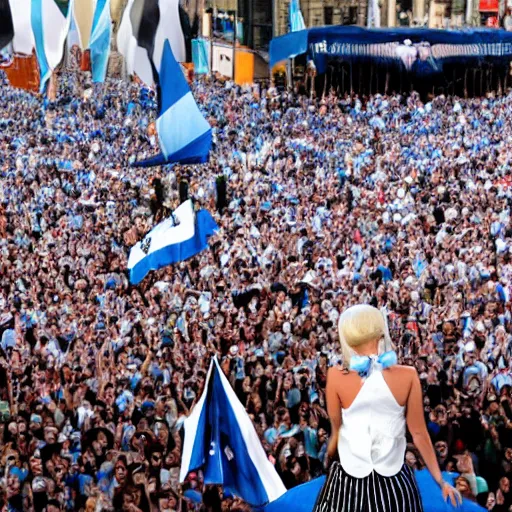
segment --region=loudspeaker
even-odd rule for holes
[[[189,199],[189,185],[187,181],[180,181],[179,186],[180,205],[181,204]]]
[[[222,211],[228,205],[227,198],[227,186],[226,181],[224,176],[219,176],[216,181],[217,197],[217,209],[220,214]]]

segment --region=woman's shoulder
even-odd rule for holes
[[[414,366],[406,365],[400,365],[398,364],[391,367],[391,369],[394,369],[400,371],[406,372],[417,373],[417,371],[415,367]]]
[[[330,379],[339,379],[348,378],[359,375],[356,371],[349,370],[341,366],[334,366],[329,368],[327,374]],[[385,370],[392,373],[399,374],[405,376],[409,376],[411,379],[418,375],[415,366],[395,365]]]
[[[400,374],[404,376],[407,376],[412,379],[413,378],[418,376],[417,370],[414,366],[402,365],[394,365],[394,366],[388,369],[388,371],[392,371],[391,372],[396,374]]]
[[[335,365],[337,366],[332,366],[328,369],[327,374],[328,378],[333,379],[340,379],[345,377],[348,376],[353,373],[355,374],[357,372],[352,372],[340,365]]]

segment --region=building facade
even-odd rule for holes
[[[505,15],[507,8],[512,8],[512,0],[299,0],[305,23],[307,27],[331,25],[351,25],[368,26],[368,14],[373,8],[378,10],[378,18],[382,27],[419,26],[434,28],[456,28],[464,26],[480,26],[486,24],[490,26]],[[182,0],[182,4],[189,13],[216,12],[228,13],[242,22],[244,34],[243,39],[244,44],[257,50],[268,50],[269,43],[273,37],[285,34],[289,31],[289,0]],[[111,0],[113,18],[116,28],[128,0]],[[485,12],[484,6],[491,9]]]
[[[325,25],[353,25],[368,26],[369,1],[379,10],[380,26],[385,27],[414,26],[421,26],[433,28],[459,28],[465,26],[492,26],[512,8],[512,0],[332,0],[299,0],[306,25],[310,27]],[[274,35],[282,35],[288,31],[288,24],[289,0],[268,0],[266,9],[273,9],[275,21]],[[251,0],[260,2],[265,0]]]
[[[286,34],[289,30],[289,0],[238,0],[238,15],[243,21],[245,33],[245,40],[248,46],[257,49],[266,49],[272,37]],[[367,0],[301,0],[300,5],[306,26],[311,27],[329,25],[362,25],[366,24],[367,8]]]
[[[354,25],[367,26],[368,22],[369,1],[379,9],[380,25],[384,27],[415,26],[423,26],[433,28],[456,28],[464,26],[480,26],[484,24],[487,17],[492,14],[503,16],[508,4],[512,5],[512,0],[361,0],[300,0],[301,8],[306,26],[311,27],[325,25]],[[289,0],[274,0],[274,6],[276,25],[276,35],[282,35],[288,31],[288,22]],[[480,10],[483,4],[492,7],[488,13]]]
[[[311,27],[329,25],[365,25],[367,13],[367,0],[302,0],[300,4],[306,26]],[[281,35],[288,32],[289,18],[289,1],[276,0],[275,5],[277,25],[276,28],[276,35]]]

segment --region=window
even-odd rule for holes
[[[349,23],[347,24],[353,25],[357,24],[358,12],[358,7],[356,6],[350,6],[349,9]]]
[[[333,25],[333,7],[329,6],[325,6],[324,9],[324,21],[325,25]]]
[[[357,16],[358,18],[358,7],[356,6],[349,6],[342,9],[342,24],[345,25],[356,25],[358,21]]]

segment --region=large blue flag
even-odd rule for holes
[[[252,422],[221,369],[215,356],[210,365],[203,394],[184,424],[185,433],[180,479],[182,483],[191,471],[203,470],[205,484],[221,485],[225,493],[241,498],[254,507],[260,507],[279,498],[286,490],[274,467],[267,457]]]
[[[306,28],[303,16],[299,4],[299,0],[291,0],[289,6],[290,27],[290,31],[293,32],[305,30]]]
[[[165,41],[164,49],[159,76],[159,82],[161,94],[161,110],[156,126],[161,153],[153,158],[136,164],[143,167],[155,166],[173,163],[190,164],[205,163],[208,159],[212,143],[212,133],[210,125],[203,116],[197,105],[181,68],[173,55],[169,41]]]
[[[106,76],[110,51],[111,38],[112,32],[112,25],[110,4],[110,0],[97,0],[93,21],[89,46],[91,55],[91,65],[93,82],[98,83],[104,82]]]
[[[458,507],[454,507],[443,500],[442,492],[439,486],[433,479],[428,470],[424,469],[425,470],[415,471],[415,475],[422,501],[424,512],[485,512],[485,509],[474,503],[468,500],[464,500]],[[302,512],[313,512],[316,502],[327,477],[323,476],[300,486],[293,488],[280,498],[264,508],[264,512],[281,512],[285,511]],[[446,482],[454,485],[457,474],[444,472],[443,477]]]
[[[135,285],[142,281],[148,272],[191,258],[206,248],[208,238],[218,230],[217,225],[209,212],[205,210],[200,210],[195,215],[191,200],[188,200],[177,208],[171,216],[159,224],[148,233],[143,241],[139,242],[131,249],[128,262],[128,268],[130,272],[130,282]]]

